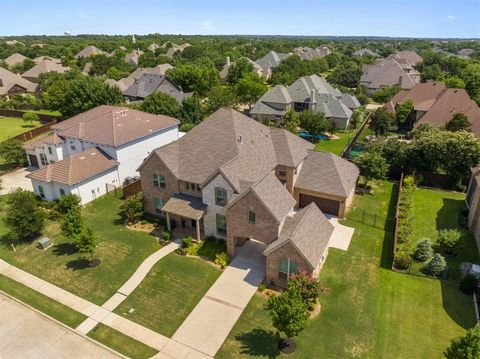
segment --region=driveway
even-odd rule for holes
[[[173,336],[172,339],[213,357],[221,346],[253,295],[264,278],[265,272],[265,258],[262,253],[266,245],[249,239],[242,247],[237,247],[237,255],[221,276],[217,280],[182,324]]]
[[[110,350],[62,325],[18,302],[0,292],[0,345],[0,355],[1,359],[44,358],[71,358],[112,359],[125,358]]]
[[[333,231],[329,245],[330,248],[335,248],[347,251],[353,235],[355,229],[351,227],[346,226],[339,223],[337,217],[330,216],[326,215],[332,225],[334,226],[334,231]]]
[[[26,190],[33,191],[33,188],[30,179],[24,177],[32,171],[25,168],[21,168],[1,176],[0,175],[1,183],[0,195],[7,194],[13,189],[20,187]]]

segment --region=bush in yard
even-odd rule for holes
[[[385,179],[388,171],[388,165],[385,159],[380,152],[373,150],[375,151],[367,151],[361,154],[355,159],[355,163],[359,168],[361,173],[365,180],[365,186],[367,186],[369,181],[374,180],[380,180]]]
[[[166,231],[163,231],[161,235],[162,239],[166,241],[169,241],[171,237],[171,236],[170,232]]]
[[[16,240],[31,240],[43,230],[45,222],[45,213],[38,205],[38,200],[35,193],[18,188],[8,194],[6,211],[4,219],[6,226],[10,229],[11,233]]]
[[[412,259],[407,249],[401,249],[395,254],[394,263],[395,267],[399,269],[403,269],[404,270],[409,268],[412,263]]]
[[[444,354],[446,359],[476,359],[480,357],[480,327],[478,324],[473,328],[469,329],[464,336],[452,340],[451,345],[447,349]]]
[[[188,248],[192,246],[193,244],[193,238],[190,236],[186,237],[185,236],[182,240],[182,248]]]
[[[317,299],[319,294],[319,283],[318,279],[310,277],[304,272],[299,272],[299,273],[291,275],[288,281],[288,291],[294,291],[300,293],[301,296],[308,310],[310,311],[314,310],[317,303]]]
[[[284,333],[288,338],[281,347],[289,347],[294,348],[295,345],[291,339],[299,334],[307,325],[308,316],[307,308],[299,292],[295,291],[287,291],[282,292],[279,296],[273,296],[268,299],[268,308],[270,312],[273,326],[279,331]]]
[[[426,238],[423,238],[416,243],[416,246],[412,256],[415,260],[423,262],[429,259],[433,254],[433,252],[431,244],[430,239]]]
[[[17,167],[23,166],[27,164],[26,156],[22,146],[23,146],[22,142],[14,139],[11,139],[6,141],[0,142],[0,157],[9,165]]]
[[[131,196],[124,200],[120,206],[121,212],[122,217],[126,219],[128,223],[137,223],[141,218],[144,212],[143,201],[143,193],[138,193],[137,195]]]
[[[399,243],[406,243],[405,247],[408,248],[411,246],[410,243],[411,237],[413,233],[413,199],[414,193],[416,189],[414,178],[411,176],[405,176],[403,183],[402,192],[399,205],[398,224],[398,229],[397,238]]]
[[[440,246],[440,248],[444,253],[449,254],[454,254],[458,252],[461,248],[461,233],[456,229],[444,229],[439,231],[439,237],[437,241]]]
[[[459,288],[463,293],[468,294],[473,294],[477,286],[477,281],[478,283],[477,277],[472,274],[469,273],[463,277],[459,285]]]
[[[447,268],[447,264],[443,256],[438,253],[437,252],[427,264],[426,263],[425,269],[429,274],[435,276],[439,276],[443,274]]]
[[[214,263],[219,266],[223,269],[224,268],[229,265],[230,259],[230,258],[226,252],[223,252],[216,254]]]

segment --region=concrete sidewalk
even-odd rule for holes
[[[262,253],[265,245],[252,241],[247,241],[244,246],[237,249],[237,255],[230,265],[225,270],[174,334],[172,339],[213,357],[221,346],[264,278],[265,272],[265,259]]]

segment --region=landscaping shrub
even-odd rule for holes
[[[166,241],[169,241],[171,237],[171,236],[170,232],[166,231],[163,231],[161,234],[162,239]]]
[[[394,259],[394,264],[396,268],[401,269],[408,269],[412,263],[412,259],[410,255],[406,249],[402,249],[397,252]]]
[[[137,194],[129,197],[122,202],[120,206],[121,212],[122,217],[129,223],[137,223],[141,219],[144,212],[143,201],[143,196],[142,192]]]
[[[404,178],[401,197],[399,206],[397,239],[399,243],[404,243],[406,248],[410,249],[411,245],[411,237],[413,233],[413,198],[416,188],[414,178],[411,176],[407,176]]]
[[[188,248],[192,246],[193,244],[193,238],[190,236],[183,238],[182,241],[182,248]]]
[[[230,259],[230,258],[226,252],[223,252],[216,254],[214,263],[219,266],[223,269],[224,268],[229,265]]]
[[[472,359],[480,357],[480,326],[477,324],[474,328],[468,329],[465,335],[458,338],[452,340],[451,345],[447,349],[444,354],[446,359]]]
[[[213,261],[216,259],[217,254],[224,252],[226,252],[227,248],[226,247],[225,241],[216,239],[215,237],[208,237],[203,241],[202,241],[200,246],[198,250],[198,255],[206,257]]]
[[[300,272],[289,277],[288,282],[288,291],[299,292],[308,310],[310,311],[314,310],[317,303],[317,299],[319,294],[319,284],[318,279],[307,276],[305,272]]]
[[[439,237],[437,241],[439,245],[442,252],[449,255],[458,253],[461,249],[461,233],[456,229],[444,229],[439,231]]]
[[[266,285],[264,283],[260,283],[259,287],[258,285],[258,290],[260,293],[264,291],[266,289]]]
[[[459,285],[459,288],[463,293],[468,294],[473,294],[477,286],[477,281],[478,283],[477,277],[472,274],[467,274],[461,281]]]
[[[433,252],[431,244],[430,239],[426,238],[423,238],[416,243],[416,246],[412,256],[415,260],[423,262],[429,259],[430,259],[433,254]]]
[[[432,258],[426,265],[424,269],[431,275],[435,276],[439,276],[445,273],[445,271],[447,268],[447,264],[443,256],[438,253],[436,253]]]

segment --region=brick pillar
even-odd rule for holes
[[[233,258],[235,256],[236,244],[235,238],[229,235],[227,237],[227,254],[231,257]]]

